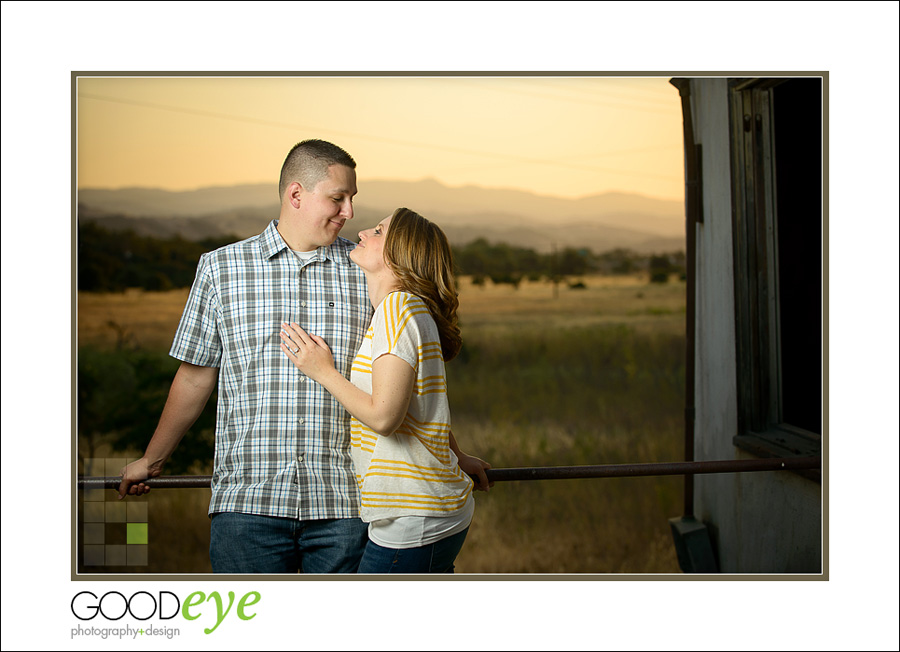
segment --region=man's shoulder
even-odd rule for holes
[[[266,239],[272,225],[263,232],[241,240],[224,245],[218,248],[203,254],[201,258],[211,262],[217,262],[238,257],[245,257],[250,255],[257,256],[260,254],[261,246]]]
[[[328,257],[332,260],[336,261],[344,267],[349,269],[351,273],[364,280],[364,274],[361,269],[350,259],[349,254],[356,248],[357,243],[340,236],[328,247]]]
[[[349,253],[357,246],[357,244],[342,236],[338,236],[330,246],[332,252],[340,255],[348,260]]]

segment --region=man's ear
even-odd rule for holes
[[[300,182],[296,181],[289,185],[285,192],[288,200],[294,208],[299,208],[304,193],[304,189]]]

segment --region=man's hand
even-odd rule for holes
[[[127,495],[143,495],[149,493],[151,488],[141,481],[161,475],[161,468],[152,469],[150,465],[144,457],[124,467],[120,473],[122,480],[120,484],[118,492],[120,501]]]

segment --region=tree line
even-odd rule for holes
[[[78,259],[78,290],[89,292],[121,292],[128,288],[141,288],[152,292],[188,287],[192,284],[200,255],[241,239],[235,236],[225,236],[194,241],[177,236],[168,238],[139,235],[132,231],[110,231],[93,222],[79,224],[77,249]],[[510,284],[517,287],[523,280],[537,281],[543,279],[559,282],[564,279],[592,274],[621,275],[648,273],[652,282],[666,282],[671,275],[684,273],[684,252],[641,254],[628,249],[619,248],[600,253],[569,247],[547,253],[501,243],[490,243],[481,237],[465,245],[452,247],[458,275],[471,276],[476,284],[484,284],[488,279],[495,284]]]
[[[78,290],[90,292],[121,292],[128,288],[140,288],[152,291],[164,291],[178,288],[191,287],[200,255],[240,239],[230,236],[192,241],[179,236],[164,238],[140,235],[131,230],[119,231],[108,230],[93,222],[79,223],[77,248],[78,264]]]
[[[465,245],[452,247],[458,274],[471,276],[476,285],[485,283],[488,278],[495,284],[507,283],[516,286],[523,280],[535,281],[546,280],[557,282],[567,278],[596,274],[613,275],[630,275],[640,273],[649,273],[651,282],[666,282],[672,274],[684,275],[685,257],[682,251],[654,254],[643,254],[624,248],[618,248],[596,254],[589,249],[567,247],[547,253],[539,253],[532,249],[517,247],[502,243],[490,243],[481,237]]]

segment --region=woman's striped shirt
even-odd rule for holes
[[[424,301],[409,292],[398,291],[389,294],[378,307],[351,369],[351,383],[372,394],[372,363],[382,355],[389,354],[399,357],[411,365],[416,372],[416,381],[406,417],[398,430],[390,436],[380,436],[355,418],[351,422],[351,453],[361,497],[360,517],[367,522],[400,516],[450,516],[464,506],[473,488],[473,480],[459,468],[456,456],[449,447],[450,415],[444,365],[438,329]]]

